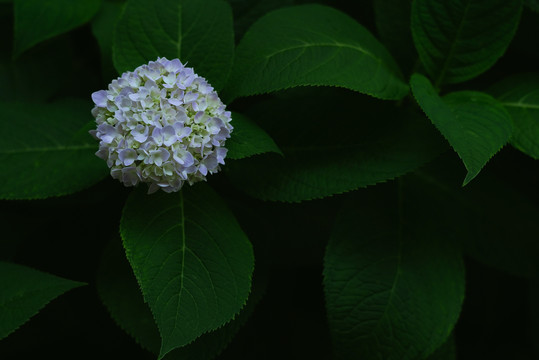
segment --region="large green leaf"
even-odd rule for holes
[[[208,331],[215,330],[233,318],[243,307],[249,294],[254,261],[251,245],[231,213],[208,185],[199,184],[194,188],[184,188],[181,193],[173,194],[160,193],[149,196],[142,191],[135,191],[129,198],[125,206],[120,227],[126,253],[143,293],[156,321],[162,339],[160,359],[175,348],[184,346]]]
[[[4,338],[14,331],[36,314],[50,301],[71,289],[72,289],[86,284],[78,282],[62,278],[26,267],[12,263],[0,261],[0,339]]]
[[[470,79],[482,73],[491,67],[504,53],[516,32],[522,9],[522,0],[516,0],[509,1],[503,0],[414,0],[412,4],[412,35],[421,60],[434,82],[436,87],[444,83],[456,83]]]
[[[129,334],[143,347],[154,353],[159,353],[160,343],[159,333],[148,304],[144,303],[143,297],[132,270],[129,265],[119,241],[111,241],[104,251],[98,271],[97,286],[100,297],[115,322]],[[255,305],[259,300],[264,289],[255,275],[253,282],[253,290],[246,305],[235,318],[219,329],[205,334],[191,343],[181,348],[173,350],[165,356],[165,360],[183,359],[206,360],[214,358],[227,346],[249,317],[254,309]]]
[[[400,99],[408,93],[408,89],[396,64],[387,51],[366,29],[344,13],[328,7],[317,5],[305,5],[280,9],[269,13],[256,22],[247,32],[237,48],[235,63],[228,86],[226,96],[231,98],[266,93],[297,86],[320,85],[344,87],[383,99]]]
[[[240,159],[267,152],[273,152],[282,154],[280,150],[270,136],[254,122],[248,118],[238,113],[233,113],[232,116],[234,129],[230,138],[226,143],[226,147],[228,150],[227,157],[231,159]]]
[[[16,0],[14,4],[15,24],[14,49],[13,53],[15,57],[36,44],[51,37],[64,33],[89,21],[99,8],[101,0],[55,0],[51,1],[33,0]]]
[[[267,154],[228,164],[224,169],[236,186],[252,196],[265,200],[297,202],[349,191],[395,178],[420,166],[436,157],[445,147],[443,140],[424,116],[391,106],[384,102],[345,90],[319,88],[301,97],[279,98],[262,102],[248,111],[248,115],[275,136],[285,156]]]
[[[327,249],[324,264],[324,285],[328,318],[337,359],[396,359],[401,360],[425,358],[442,345],[449,336],[459,316],[464,296],[465,285],[464,268],[457,241],[447,237],[443,221],[436,221],[435,212],[430,206],[417,202],[417,197],[402,197],[390,191],[370,196],[361,193],[344,208],[337,221]]]
[[[520,74],[504,79],[489,89],[489,92],[502,103],[512,117],[514,124],[514,130],[510,141],[513,146],[535,159],[539,159],[539,74]]]
[[[4,118],[0,122],[0,161],[3,166],[0,176],[0,199],[32,199],[63,195],[75,192],[91,186],[106,176],[107,168],[106,163],[94,155],[99,145],[87,132],[95,126],[90,114],[91,104],[85,101],[73,99],[50,104],[14,103],[0,103]]]
[[[433,123],[444,136],[463,161],[468,172],[464,180],[463,185],[467,184],[476,176],[491,157],[507,143],[512,133],[513,127],[511,117],[502,105],[489,95],[480,92],[470,91],[464,91],[451,93],[441,98],[427,78],[418,74],[414,74],[411,79],[412,92],[418,103]]]
[[[117,24],[114,38],[113,53],[114,64],[119,73],[130,71],[143,64],[156,60],[157,57],[178,58],[184,63],[188,63],[199,75],[204,77],[218,90],[223,86],[227,79],[232,65],[234,49],[234,37],[232,21],[232,13],[229,5],[221,0],[157,0],[153,1],[137,0],[129,0],[121,17]]]

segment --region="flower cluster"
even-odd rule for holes
[[[178,191],[186,181],[190,184],[206,179],[206,175],[219,171],[219,165],[223,163],[228,149],[223,147],[233,128],[230,123],[231,115],[207,81],[196,74],[192,68],[186,67],[177,59],[158,58],[155,62],[140,66],[132,72],[127,72],[110,84],[107,90],[101,90],[91,94],[95,105],[91,114],[96,118],[97,130],[90,131],[95,138],[100,140],[99,149],[96,155],[105,160],[110,168],[112,177],[118,179],[127,186],[134,186],[141,182],[149,183],[149,193],[155,192],[160,188],[167,192]]]

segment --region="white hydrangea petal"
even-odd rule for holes
[[[92,93],[92,99],[95,105],[91,112],[96,120],[96,129],[89,132],[100,142],[96,155],[106,161],[111,170],[111,176],[129,186],[134,186],[141,182],[149,183],[149,194],[160,189],[166,192],[174,192],[180,190],[184,183],[192,184],[206,180],[206,175],[219,172],[219,165],[223,165],[227,152],[224,146],[233,128],[231,124],[231,115],[209,83],[177,59],[158,58],[157,60],[141,66],[131,72],[127,72],[111,82],[107,90],[102,90]]]
[[[101,90],[91,94],[92,99],[96,105],[98,107],[105,108],[107,105],[108,98],[107,97],[107,92],[105,90]]]

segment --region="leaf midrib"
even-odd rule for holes
[[[535,109],[539,110],[539,106],[538,104],[534,104],[517,102],[502,102],[501,104],[504,106],[509,107],[513,107],[527,109]]]
[[[373,54],[359,46],[353,46],[353,45],[336,42],[332,43],[308,43],[289,47],[278,50],[270,54],[265,55],[266,60],[268,60],[272,57],[280,53],[292,50],[301,49],[312,47],[318,47],[316,46],[322,47],[326,46],[328,47],[347,48],[355,50],[369,56],[375,60],[380,63],[381,59],[373,55]]]
[[[181,252],[182,256],[180,274],[180,289],[178,295],[178,302],[176,308],[176,314],[174,317],[174,325],[171,329],[167,338],[170,339],[176,330],[178,326],[178,321],[180,310],[183,290],[185,289],[184,282],[186,244],[185,225],[184,204],[183,193],[181,190],[179,193],[180,220],[180,225],[182,230],[181,237]],[[165,338],[163,335],[162,342],[159,357],[159,359],[163,358],[171,349],[169,349],[165,353],[163,347],[165,343]]]
[[[463,27],[465,18],[469,10],[471,4],[471,0],[468,0],[461,19],[458,26],[456,33],[454,37],[454,41],[452,42],[449,50],[447,56],[446,56],[439,74],[435,82],[434,87],[438,89],[440,84],[441,84],[447,70],[452,57],[455,51],[456,44],[461,34]]]

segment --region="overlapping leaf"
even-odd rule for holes
[[[83,24],[91,19],[94,14],[98,11],[101,0],[56,0],[52,1],[32,0],[15,0],[14,4],[15,24],[14,57],[16,57],[29,48],[42,41],[70,30]]]
[[[12,263],[4,262],[0,262],[0,309],[0,339],[7,336],[27,321],[33,316],[50,301],[71,289],[84,285],[83,283],[69,280],[45,273],[23,266]]]
[[[451,93],[441,98],[427,78],[418,74],[414,74],[411,79],[411,85],[414,96],[423,110],[448,141],[463,161],[468,172],[462,185],[469,183],[480,171],[490,158],[506,144],[512,134],[513,126],[511,117],[500,103],[487,94],[471,91],[464,91]]]
[[[206,184],[199,184],[193,189],[184,189],[181,193],[173,194],[160,193],[148,196],[141,191],[134,192],[127,201],[121,221],[121,232],[128,259],[142,290],[145,302],[149,305],[157,324],[162,340],[159,359],[172,350],[186,345],[206,332],[217,329],[233,318],[243,307],[249,294],[254,263],[251,245],[232,215],[215,193]]]
[[[507,110],[513,119],[514,125],[514,130],[510,141],[512,145],[535,159],[539,159],[539,74],[523,74],[513,76],[505,79],[493,86],[489,91],[494,97],[498,99]]]
[[[346,90],[327,89],[313,89],[312,93],[299,97],[279,98],[260,103],[250,109],[248,115],[255,119],[277,139],[285,156],[265,155],[235,163],[230,163],[224,168],[236,186],[252,196],[265,200],[297,202],[349,191],[395,178],[424,164],[438,155],[445,147],[443,141],[423,116],[406,111],[400,112],[392,106]]]
[[[227,157],[231,159],[239,159],[249,157],[253,155],[269,152],[273,152],[281,154],[281,152],[271,137],[262,129],[258,125],[248,118],[238,113],[233,113],[232,117],[234,129],[231,138],[226,143],[226,147],[228,150]]]
[[[343,210],[336,224],[326,252],[324,267],[324,285],[329,323],[337,359],[394,359],[403,360],[424,358],[431,354],[447,340],[458,318],[464,297],[464,268],[457,242],[447,237],[443,222],[436,221],[435,211],[427,204],[419,202],[417,197],[404,198],[390,195],[398,195],[388,191],[378,196],[359,196]]]
[[[144,0],[129,0],[121,17],[116,26],[113,49],[114,64],[119,73],[127,71],[133,71],[136,67],[154,60],[158,57],[165,57],[169,59],[179,58],[182,62],[195,69],[195,72],[204,77],[217,89],[221,88],[228,77],[233,60],[234,44],[234,36],[232,24],[232,15],[230,7],[227,3],[221,0],[200,0],[196,1],[184,0],[158,0],[149,2]]]
[[[470,79],[482,73],[488,69],[502,56],[515,34],[519,21],[522,8],[522,0],[507,1],[503,0],[414,0],[412,4],[412,35],[422,63],[433,80],[436,87],[444,83],[456,83]]]
[[[316,85],[337,86],[344,87],[382,99],[399,99],[407,94],[408,89],[396,64],[387,51],[366,29],[347,15],[329,7],[317,5],[306,5],[280,9],[267,14],[257,21],[247,32],[238,46],[232,75],[226,90],[226,97],[233,98],[271,92],[297,86]]]
[[[88,109],[92,109],[88,102],[79,100],[69,100],[50,104],[14,103],[4,103],[0,104],[4,116],[0,124],[0,158],[3,168],[0,174],[0,199],[25,199],[44,198],[72,193],[90,186],[107,176],[107,168],[105,162],[95,156],[98,144],[87,132],[95,126]]]
[[[122,249],[119,241],[112,241],[104,251],[98,273],[97,287],[101,298],[116,323],[132,336],[143,347],[156,354],[159,353],[160,341],[159,332],[148,305],[144,301],[140,289]],[[254,310],[255,303],[261,297],[251,292],[246,306],[235,318],[221,328],[203,335],[192,343],[169,353],[164,359],[169,360],[180,359],[207,360],[212,359],[222,351],[233,338]],[[253,292],[257,291],[255,283]]]

